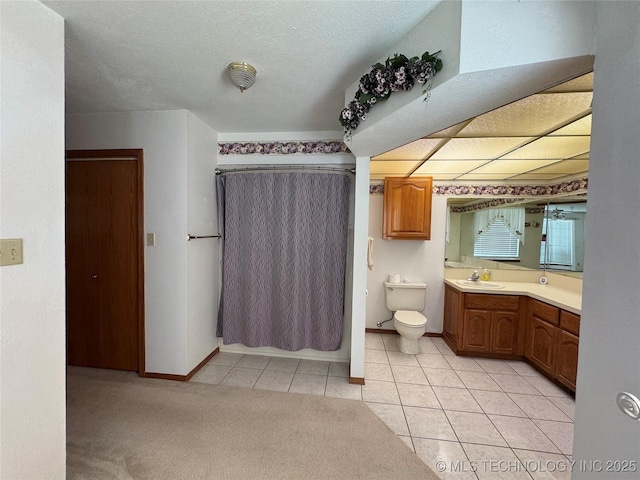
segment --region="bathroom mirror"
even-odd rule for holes
[[[586,195],[547,198],[543,197],[521,199],[479,198],[448,199],[447,232],[445,263],[446,268],[484,268],[545,270],[580,277],[583,269],[586,204]]]

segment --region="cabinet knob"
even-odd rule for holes
[[[91,274],[91,279],[97,279],[98,277],[98,275],[97,274],[93,274],[92,276]]]

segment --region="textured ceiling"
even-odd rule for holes
[[[261,132],[342,131],[337,117],[344,106],[344,91],[382,57],[435,7],[440,1],[213,1],[43,1],[45,5],[64,17],[66,22],[66,83],[67,111],[71,113],[138,110],[189,109],[218,132]],[[256,84],[241,94],[226,77],[226,66],[233,61],[246,61],[257,69]],[[417,51],[400,53],[420,55]]]
[[[393,150],[372,158],[371,167],[371,178],[380,179],[386,176],[426,175],[438,180],[482,181],[502,180],[555,181],[567,177],[587,173],[589,160],[593,75],[590,73],[582,76],[476,117]]]

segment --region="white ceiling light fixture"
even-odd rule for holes
[[[232,83],[242,92],[250,87],[254,84],[256,75],[256,68],[245,62],[233,62],[228,65],[228,74]]]

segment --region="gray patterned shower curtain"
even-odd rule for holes
[[[277,172],[236,172],[217,176],[218,202],[224,241],[223,246],[222,291],[218,318],[217,333],[226,344],[240,343],[249,347],[270,346],[289,351],[311,348],[323,351],[334,351],[340,348],[342,338],[349,201],[349,177],[339,173]]]

